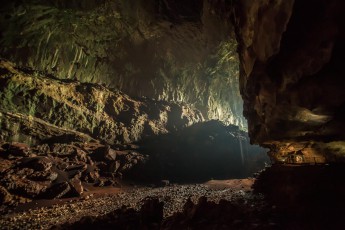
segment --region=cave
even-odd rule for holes
[[[345,208],[345,82],[343,64],[345,57],[345,2],[341,0],[284,0],[188,0],[14,0],[1,3],[0,13],[0,229],[322,229],[343,229]]]

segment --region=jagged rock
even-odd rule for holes
[[[114,161],[109,164],[109,172],[114,173],[115,173],[119,170],[121,166],[121,162],[118,160],[119,161]]]
[[[116,159],[117,153],[118,152],[110,148],[106,151],[105,155],[105,159],[112,161],[115,161]]]
[[[152,101],[144,99],[134,99],[119,91],[113,91],[108,88],[95,84],[72,81],[67,82],[46,76],[37,76],[28,74],[8,62],[0,60],[0,68],[6,69],[13,74],[0,74],[1,87],[0,94],[0,126],[5,128],[0,130],[0,134],[10,139],[14,136],[20,136],[50,143],[58,143],[50,150],[55,154],[69,155],[74,152],[75,146],[65,145],[71,141],[82,142],[99,140],[108,144],[123,143],[130,143],[149,135],[157,135],[171,131],[178,130],[197,122],[204,121],[201,112],[181,103],[158,101]],[[26,106],[26,101],[31,101],[32,106]],[[156,114],[153,110],[163,114],[162,116]],[[18,131],[15,127],[21,127]],[[27,97],[19,96],[23,94]]]
[[[81,176],[81,180],[88,183],[93,183],[97,182],[100,176],[96,168],[88,165],[87,166],[86,170],[83,171]]]
[[[14,194],[30,198],[35,198],[46,190],[49,184],[32,181],[26,178],[19,176],[11,174],[1,180],[1,184],[10,192]]]
[[[13,161],[1,158],[0,159],[0,173],[4,173],[5,172],[12,167],[13,167],[14,162]]]
[[[111,146],[101,146],[97,148],[96,148],[91,155],[91,158],[95,160],[102,161],[111,161],[116,160],[116,158],[117,152],[114,150],[109,147]]]
[[[53,162],[51,158],[45,157],[35,157],[33,158],[26,158],[22,159],[20,166],[23,167],[30,168],[36,171],[48,171],[52,168],[53,164]]]
[[[0,204],[8,204],[12,201],[13,197],[4,187],[0,186]]]
[[[4,154],[8,157],[28,157],[30,154],[30,149],[28,145],[23,143],[5,143],[7,144],[3,144],[2,147],[5,151]]]
[[[50,181],[52,182],[58,178],[58,173],[53,171],[36,171],[29,175],[28,177],[30,180],[39,181]]]
[[[71,188],[72,192],[78,196],[82,195],[84,190],[82,184],[82,182],[76,177],[74,178],[73,178],[69,181]]]
[[[78,148],[75,151],[75,160],[85,162],[85,163],[88,162],[88,157],[86,152]]]
[[[71,188],[68,182],[61,182],[63,183],[54,184],[49,188],[47,190],[41,197],[47,199],[57,199],[61,198],[68,193],[71,189]]]
[[[55,143],[51,145],[51,152],[58,156],[62,156],[60,157],[66,156],[70,156],[76,153],[76,149],[73,145],[67,144]]]

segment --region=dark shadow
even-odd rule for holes
[[[265,162],[269,162],[265,149],[258,146],[250,145],[248,136],[246,132],[242,131],[235,125],[226,126],[218,121],[213,120],[207,122],[195,124],[180,131],[163,135],[148,138],[137,143],[141,147],[139,151],[144,154],[149,155],[149,160],[143,165],[130,173],[126,175],[127,179],[143,181],[151,180],[155,181],[164,180],[170,180],[174,182],[200,182],[212,179],[239,178],[251,177],[254,172],[264,168]]]

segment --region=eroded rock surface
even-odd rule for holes
[[[188,2],[180,0],[148,0],[129,1],[125,0],[109,1],[88,0],[82,2],[67,0],[54,1],[38,0],[22,1],[14,0],[1,5],[0,10],[0,56],[20,65],[47,72],[61,79],[72,79],[84,82],[100,83],[120,90],[133,97],[143,96],[158,100],[177,101],[193,104],[202,112],[205,119],[218,119],[227,124],[234,124],[246,129],[246,122],[242,115],[242,101],[238,87],[238,60],[233,30],[232,26],[226,16],[230,11],[224,1],[193,0]],[[226,11],[221,14],[216,9]]]
[[[41,140],[60,136],[60,141],[64,135],[67,139],[72,138],[81,141],[88,141],[94,139],[100,140],[109,144],[120,143],[127,143],[138,140],[145,136],[156,135],[178,130],[197,122],[204,121],[201,113],[187,105],[146,99],[134,99],[117,90],[112,91],[106,87],[96,84],[82,83],[75,81],[58,80],[50,76],[45,76],[31,70],[18,68],[9,62],[1,60],[0,65],[1,70],[0,77],[1,86],[0,97],[0,137],[4,140],[34,143]]]
[[[344,133],[345,123],[344,117],[345,93],[343,89],[345,85],[343,63],[345,51],[344,41],[345,35],[345,21],[344,14],[345,4],[342,0],[320,1],[269,1],[263,0],[254,2],[245,0],[238,2],[235,22],[239,44],[239,51],[241,66],[240,86],[242,95],[244,99],[244,114],[248,121],[249,134],[253,143],[258,143],[271,148],[271,157],[277,161],[282,161],[320,163],[327,161],[344,161]]]

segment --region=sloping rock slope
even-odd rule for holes
[[[187,105],[146,99],[133,99],[119,91],[109,89],[103,86],[96,84],[81,83],[77,81],[67,81],[55,79],[51,76],[46,76],[29,69],[18,68],[9,62],[1,60],[0,65],[0,136],[3,140],[33,143],[37,141],[64,134],[76,135],[82,140],[88,140],[95,139],[109,144],[120,143],[127,143],[138,140],[145,136],[156,135],[178,130],[197,122],[204,121],[199,111],[193,109]]]

